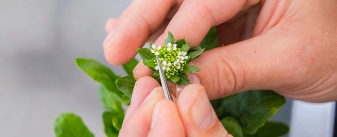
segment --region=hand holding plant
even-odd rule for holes
[[[159,131],[166,132],[184,133],[183,129],[190,128],[194,132],[187,132],[186,135],[201,134],[218,135],[205,127],[208,127],[226,135],[227,131],[236,137],[262,137],[279,136],[287,133],[289,129],[286,125],[278,122],[266,121],[271,118],[286,101],[283,97],[271,91],[250,91],[215,100],[210,103],[204,89],[199,85],[188,85],[183,91],[181,97],[178,97],[177,106],[167,100],[163,100],[162,91],[156,87],[160,86],[153,78],[147,77],[141,78],[136,82],[132,76],[120,77],[115,74],[108,68],[100,63],[90,59],[78,58],[75,64],[97,82],[101,83],[98,93],[105,111],[102,115],[104,126],[104,131],[108,137],[116,137],[121,131],[123,135],[130,133],[145,134],[149,133],[150,123],[155,125],[156,121],[148,121],[152,113],[158,113],[155,108],[156,104],[164,103],[164,107],[160,114],[175,120],[171,121],[159,121],[167,126],[172,128],[163,130],[155,130],[153,134],[157,135]],[[197,47],[188,50],[188,43],[183,40],[173,41],[173,35],[168,37],[166,43],[163,48],[171,48],[173,59],[167,58],[170,53],[153,46],[151,49],[140,49],[139,53],[151,68],[155,71],[156,67],[152,57],[160,52],[165,53],[161,55],[164,61],[166,56],[167,64],[160,67],[165,67],[166,70],[171,70],[168,63],[173,62],[180,61],[181,68],[175,67],[176,69],[173,74],[169,73],[166,75],[174,77],[178,76],[177,85],[185,73],[194,72],[201,70],[196,67],[188,66],[189,61],[199,56],[204,49],[214,48],[216,44],[216,29],[213,27],[203,41],[214,41],[207,44],[204,42]],[[59,116],[55,123],[55,132],[57,137],[66,137],[70,136],[75,137],[92,137],[93,135],[88,129],[80,118],[74,114],[70,113],[66,113]],[[138,62],[134,59],[123,65],[127,73],[132,75],[132,70]],[[130,105],[131,94],[133,93],[132,102],[125,114],[124,106]],[[177,119],[177,115],[184,115],[183,119]],[[154,87],[153,95],[147,95]],[[195,123],[201,130],[190,125]],[[122,129],[123,118],[125,123]],[[221,124],[225,127],[224,129]],[[133,132],[127,131],[132,130]]]

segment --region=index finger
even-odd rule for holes
[[[115,65],[119,65],[123,64],[129,60],[136,55],[136,49],[144,45],[150,34],[154,32],[158,29],[165,19],[171,8],[176,4],[176,0],[158,0],[154,1],[150,0],[134,0],[131,4],[127,9],[122,15],[118,21],[116,25],[110,32],[106,38],[103,43],[105,57],[109,63]]]

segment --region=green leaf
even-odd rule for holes
[[[235,118],[231,117],[227,117],[221,120],[221,122],[222,124],[228,132],[229,133],[235,137],[243,137],[243,134],[242,129],[239,123]]]
[[[180,77],[176,75],[172,75],[174,76],[171,76],[170,80],[174,83],[177,83],[180,79]]]
[[[155,79],[160,83],[160,78],[159,71],[154,71],[153,75],[151,76]]]
[[[186,85],[190,84],[190,82],[188,76],[185,74],[181,74],[180,77],[179,81],[175,84],[182,85],[186,86]]]
[[[155,58],[154,54],[147,48],[140,48],[138,49],[137,50],[137,51],[143,60],[144,61],[148,60],[152,60],[152,58]]]
[[[185,39],[183,38],[178,40],[174,43],[177,44],[177,48],[181,48],[184,43],[185,45]]]
[[[133,70],[138,63],[139,62],[135,59],[133,59],[131,60],[125,64],[123,66],[124,69],[129,76],[133,76]]]
[[[188,73],[199,72],[201,69],[199,67],[188,65],[190,64],[186,64],[184,67],[183,71],[184,73]]]
[[[209,50],[215,48],[217,45],[218,35],[216,27],[212,27],[214,28],[211,28],[207,34],[199,45],[200,47],[206,49],[204,50]]]
[[[196,46],[188,50],[188,53],[196,51],[200,51],[204,49],[199,46]]]
[[[165,44],[166,46],[169,42],[170,43],[174,44],[174,36],[173,35],[169,30],[168,35],[168,36],[166,40],[165,39]]]
[[[243,132],[249,134],[253,134],[261,127],[262,127],[267,119],[275,115],[277,111],[281,108],[281,106],[285,104],[285,98],[279,95],[272,91],[249,91],[229,96],[224,99],[221,106],[216,111],[219,117],[231,116],[235,118],[239,121],[242,126]]]
[[[130,103],[131,97],[125,94],[121,97],[122,102],[126,105],[130,105]]]
[[[94,137],[93,133],[89,131],[89,130],[83,122],[81,118],[78,116],[72,113],[64,113],[57,118],[55,122],[54,129],[56,136],[57,137]]]
[[[191,58],[189,59],[194,59],[198,57],[204,50],[204,49],[198,46],[197,46],[193,48],[189,51],[188,56]]]
[[[111,71],[110,68],[107,67],[99,62],[92,59],[82,58],[77,58],[76,61],[76,65],[83,71],[93,79],[98,82],[101,83],[104,87],[110,91],[118,91],[118,92],[115,92],[119,95],[121,95],[121,93],[118,93],[119,91],[114,83],[117,79],[120,76],[118,76]]]
[[[181,48],[181,51],[186,52],[190,49],[190,42],[186,42],[188,43],[183,44]]]
[[[103,86],[100,86],[98,91],[98,95],[101,101],[102,107],[115,113],[119,113],[122,114],[124,113],[124,109],[122,107],[121,100],[119,96],[116,93],[107,91]]]
[[[121,77],[117,79],[116,84],[118,89],[128,96],[131,97],[132,93],[136,80],[131,76],[124,76],[126,77]]]
[[[121,129],[124,117],[124,115],[118,115],[114,116],[112,120],[112,124],[116,130],[117,129],[119,132],[120,130]]]
[[[153,60],[143,60],[143,64],[147,66],[151,69],[154,70],[154,69],[157,65],[156,64]]]
[[[104,125],[104,131],[107,136],[108,137],[118,137],[119,130],[116,129],[112,123],[112,121],[116,114],[107,111],[103,113],[102,116],[103,121]]]
[[[289,131],[289,127],[286,125],[282,123],[278,122],[266,121],[265,125],[258,129],[258,130],[255,135],[257,136],[255,137],[277,137],[287,134]]]

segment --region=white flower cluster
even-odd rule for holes
[[[151,51],[153,53],[156,55],[159,55],[159,50],[161,49],[160,45],[158,48],[155,44],[152,44],[151,47],[152,48]]]
[[[173,64],[174,64],[174,66],[178,69],[180,69],[182,64],[184,64],[184,60],[187,60],[188,59],[187,52],[178,52],[177,60],[175,60]]]
[[[162,65],[162,67],[163,71],[168,70],[169,71],[170,70],[170,66],[172,66],[172,65],[169,61],[168,63],[164,60],[161,65]],[[159,70],[158,64],[155,68],[157,70]]]
[[[189,57],[187,56],[187,52],[181,51],[180,52],[180,48],[177,48],[177,44],[168,43],[168,44],[163,47],[156,47],[156,45],[152,44],[151,47],[151,52],[156,55],[163,54],[161,58],[160,59],[162,63],[161,65],[163,70],[163,71],[168,72],[174,74],[175,72],[179,72],[181,69],[186,63]],[[157,70],[160,68],[157,66],[154,68]]]
[[[177,50],[177,44],[174,44],[172,45],[172,43],[169,43],[167,44],[167,50],[170,51],[173,49],[173,50]],[[173,46],[173,47],[172,46]]]

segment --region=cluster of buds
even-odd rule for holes
[[[169,78],[174,75],[182,73],[184,66],[186,65],[189,58],[187,55],[187,52],[181,51],[181,49],[176,47],[178,46],[176,44],[168,43],[162,47],[158,46],[158,48],[156,45],[152,44],[150,49],[153,54],[158,56],[161,62],[161,66],[167,78]],[[157,64],[157,62],[155,59],[153,60],[157,66],[155,68],[157,71],[159,68]]]

